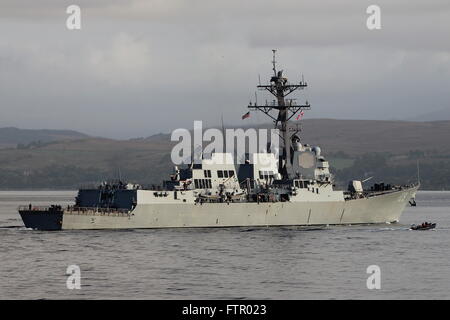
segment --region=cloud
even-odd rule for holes
[[[102,81],[108,82],[112,85],[121,85],[128,84],[135,85],[143,81],[150,68],[153,61],[150,50],[149,44],[134,37],[126,33],[119,33],[112,39],[112,43],[105,48],[94,47],[87,50],[86,56],[83,60],[87,72],[94,77]]]
[[[382,30],[370,32],[365,26],[367,1],[308,1],[286,0],[277,1],[159,0],[81,0],[76,2],[82,9],[82,31],[69,31],[65,28],[66,8],[71,2],[44,0],[37,2],[18,0],[3,0],[0,12],[0,64],[1,126],[67,128],[80,130],[92,134],[119,137],[144,136],[178,127],[190,127],[194,119],[202,119],[213,125],[220,123],[222,113],[226,122],[238,124],[249,100],[253,97],[259,73],[263,82],[271,73],[271,48],[278,48],[279,65],[293,82],[304,74],[310,85],[305,94],[314,107],[306,117],[375,118],[410,118],[414,114],[423,113],[424,107],[438,110],[450,105],[450,99],[446,91],[450,84],[449,2],[445,1],[377,1],[382,9]]]

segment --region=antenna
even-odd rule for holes
[[[309,103],[302,105],[295,103],[291,100],[285,98],[289,95],[298,90],[302,90],[308,86],[302,75],[302,82],[296,84],[292,84],[288,82],[287,78],[283,77],[281,70],[277,75],[276,62],[276,55],[277,49],[272,49],[273,55],[272,63],[274,75],[270,79],[269,83],[262,85],[260,84],[256,87],[260,90],[267,91],[275,97],[274,102],[269,104],[266,98],[265,105],[258,105],[258,101],[254,104],[249,104],[248,108],[251,110],[256,110],[260,111],[273,120],[275,127],[280,129],[280,136],[283,142],[279,164],[279,171],[284,178],[289,178],[294,176],[292,165],[291,152],[292,144],[291,140],[293,135],[288,128],[288,122],[297,112],[311,109]],[[278,114],[273,114],[275,112]]]
[[[276,49],[272,49],[273,53],[273,58],[272,62],[273,66],[274,76],[277,76],[276,71],[276,51],[277,51]]]
[[[223,117],[223,112],[221,115],[221,120],[222,130],[222,134],[225,134],[225,131]]]

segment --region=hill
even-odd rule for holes
[[[369,152],[377,152],[399,154],[407,153],[412,150],[418,150],[426,152],[450,153],[450,145],[448,141],[450,137],[450,121],[415,122],[399,121],[355,120],[312,119],[304,121],[303,132],[304,140],[311,144],[317,144],[324,148],[324,152],[337,152],[342,151],[349,154],[361,154]]]
[[[383,180],[396,183],[410,182],[416,179],[417,161],[420,161],[422,184],[425,189],[450,189],[450,145],[448,141],[450,134],[450,121],[422,122],[347,120],[312,119],[303,121],[303,143],[321,146],[325,156],[329,158],[340,185],[345,186],[349,179],[374,176],[373,182]],[[6,189],[59,188],[76,188],[81,185],[97,183],[104,180],[118,177],[119,173],[125,179],[143,184],[154,184],[159,183],[168,176],[172,169],[170,154],[173,145],[168,134],[158,134],[145,139],[117,140],[98,138],[69,139],[64,141],[58,141],[26,148],[4,149],[0,150],[0,188]]]
[[[13,127],[7,127],[5,128],[0,128],[0,148],[8,148],[15,147],[19,144],[25,146],[31,143],[45,143],[57,141],[71,140],[76,139],[80,139],[89,137],[89,136],[79,132],[70,130],[51,130],[39,129],[35,130],[31,129],[21,129]]]
[[[450,152],[450,145],[448,141],[450,137],[450,121],[437,121],[425,122],[403,121],[361,120],[312,119],[301,120],[301,126],[302,130],[301,135],[303,142],[312,145],[319,145],[327,153],[343,152],[352,155],[363,154],[369,152],[384,152],[398,154],[414,150],[444,152]],[[159,134],[146,138],[147,141],[157,141],[161,142],[170,140],[170,134]],[[272,124],[261,124],[259,128],[272,128]],[[227,128],[237,128],[234,126],[227,126]],[[248,125],[241,128],[247,129]]]

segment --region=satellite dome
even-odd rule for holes
[[[317,146],[316,146],[312,148],[312,150],[316,155],[318,158],[321,154],[321,148]]]

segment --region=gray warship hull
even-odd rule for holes
[[[173,228],[216,227],[256,227],[279,226],[309,226],[390,223],[398,222],[403,211],[410,199],[415,197],[418,186],[412,187],[362,198],[339,201],[300,201],[252,203],[181,203],[176,200],[169,199],[165,202],[157,203],[137,204],[133,210],[125,211],[117,211],[94,209],[75,210],[67,209],[53,213],[61,216],[59,230],[102,229]],[[22,217],[35,215],[33,219],[23,219],[26,227],[37,229],[45,229],[46,221],[51,222],[51,230],[56,230],[54,219],[49,219],[49,212],[36,210],[30,213],[26,210],[22,210]]]

